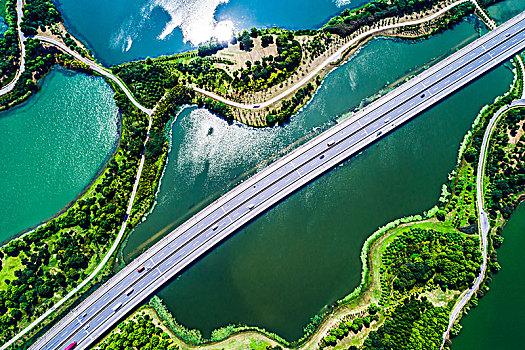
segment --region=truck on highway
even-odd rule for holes
[[[64,350],[70,350],[74,348],[77,344],[74,340],[72,343],[67,346]]]

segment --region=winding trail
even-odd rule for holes
[[[145,152],[143,152],[139,165],[132,192],[127,206],[125,219],[123,220],[121,228],[114,242],[102,260],[91,274],[65,296],[56,303],[48,310],[29,325],[0,347],[1,350],[6,349],[42,322],[58,308],[74,296],[78,292],[96,277],[109,260],[120,244],[124,235],[128,223],[128,219],[131,212],[141,176],[145,159]],[[147,132],[147,136],[143,145],[144,150],[149,139],[149,135],[152,123],[152,119],[149,115],[149,122]]]
[[[489,122],[483,138],[477,170],[476,185],[476,204],[478,211],[478,215],[479,233],[481,241],[481,248],[483,261],[480,268],[480,272],[471,288],[462,293],[462,297],[456,303],[449,319],[449,323],[447,328],[443,335],[443,342],[440,349],[443,349],[445,341],[448,337],[453,326],[465,306],[478,289],[484,279],[487,267],[487,258],[488,236],[490,229],[490,225],[487,214],[484,209],[484,178],[485,166],[488,149],[488,143],[497,123],[504,114],[509,110],[525,106],[525,67],[521,55],[516,55],[517,67],[521,72],[522,80],[522,92],[521,99],[512,101],[510,105],[506,105],[499,109]],[[478,11],[485,20],[486,25],[492,30],[496,28],[497,24],[492,20],[478,3],[477,0],[470,0],[476,7]]]
[[[150,117],[153,112],[153,109],[149,109],[141,105],[135,98],[124,83],[120,79],[114,75],[107,69],[101,66],[95,62],[88,59],[82,56],[78,53],[74,51],[62,43],[56,40],[38,35],[34,37],[41,41],[55,46],[59,48],[63,51],[72,56],[79,61],[86,64],[94,71],[105,77],[109,78],[113,81],[123,90],[126,95],[135,106]]]
[[[479,288],[485,276],[487,265],[487,258],[488,236],[490,229],[490,225],[487,214],[484,209],[484,177],[487,154],[490,138],[499,120],[508,110],[525,107],[525,101],[523,94],[521,99],[515,100],[509,105],[504,106],[498,110],[496,114],[490,120],[484,135],[477,169],[476,186],[476,202],[478,211],[479,231],[483,261],[480,270],[480,272],[471,288],[465,291],[462,296],[455,305],[450,317],[448,326],[443,336],[443,343],[440,349],[443,349],[445,340],[446,340],[454,324],[464,307]]]
[[[372,35],[376,35],[388,30],[403,27],[417,25],[430,21],[444,14],[453,8],[461,4],[468,2],[473,0],[458,0],[452,4],[427,17],[417,20],[389,25],[372,29],[361,34],[349,41],[338,50],[331,56],[327,58],[324,62],[298,82],[283,92],[269,100],[258,103],[250,104],[245,104],[229,100],[214,93],[194,86],[187,86],[202,94],[228,105],[239,108],[244,109],[258,110],[269,106],[279,101],[309,82],[312,79],[329,64],[339,61],[345,52],[351,47],[362,40]]]
[[[12,91],[21,75],[25,70],[25,40],[26,40],[25,36],[21,30],[21,25],[23,14],[23,0],[17,0],[17,9],[16,7],[17,15],[17,29],[20,49],[21,51],[21,57],[20,64],[19,68],[15,74],[15,77],[7,85],[0,89],[0,96],[8,93]]]

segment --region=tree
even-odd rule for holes
[[[261,38],[261,43],[262,47],[266,47],[268,46],[274,42],[273,36],[271,35],[263,35]]]

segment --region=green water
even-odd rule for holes
[[[523,253],[525,249],[525,205],[521,204],[511,217],[503,231],[504,243],[498,251],[498,260],[502,267],[501,271],[493,277],[489,293],[480,300],[479,306],[470,311],[468,315],[461,320],[463,327],[458,337],[454,339],[452,349],[457,350],[483,350],[487,349],[510,350],[523,349],[523,316],[525,312],[525,305],[523,301],[525,282],[525,276],[522,269]]]
[[[2,203],[2,214],[0,218],[0,241],[4,241],[17,233],[35,225],[53,215],[75,198],[91,180],[113,151],[117,137],[117,129],[116,118],[117,108],[112,97],[112,91],[102,78],[67,72],[61,69],[55,69],[44,79],[41,91],[21,106],[11,110],[0,113],[0,184],[0,203]]]
[[[487,10],[492,19],[493,19],[499,24],[503,23],[508,20],[522,12],[525,11],[525,1],[521,0],[506,0],[495,4],[496,5],[489,6]]]
[[[369,148],[365,152],[304,188],[240,231],[204,257],[161,291],[160,295],[182,324],[202,330],[206,336],[216,327],[239,322],[264,327],[289,339],[299,338],[308,319],[336,300],[347,294],[358,285],[361,271],[359,255],[364,240],[378,227],[398,217],[421,212],[435,205],[448,172],[454,167],[459,144],[480,108],[508,89],[513,77],[509,69],[501,67]],[[452,46],[478,38],[476,28],[478,21],[471,18],[451,30],[427,40],[413,42],[384,39],[374,40],[349,62],[329,75],[310,104],[283,128],[257,130],[236,125],[230,126],[204,110],[194,109],[183,111],[172,127],[173,145],[158,197],[158,203],[148,219],[133,232],[123,255],[128,260],[177,225],[190,214],[228,189],[229,183],[317,127],[326,128],[339,115],[358,106],[361,100],[375,93],[388,82],[393,82],[438,57],[447,54]]]

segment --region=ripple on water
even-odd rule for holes
[[[0,113],[0,201],[3,205],[3,214],[0,218],[0,241],[28,228],[53,215],[75,198],[88,184],[113,151],[117,137],[116,106],[112,98],[113,92],[103,79],[55,69],[44,80],[41,91],[20,107]]]

